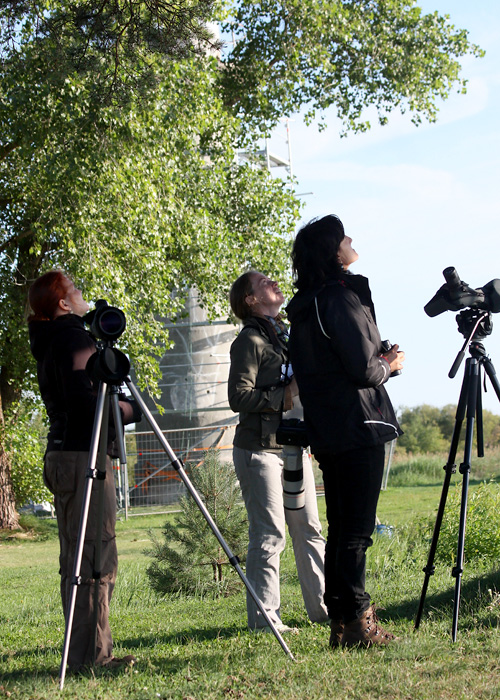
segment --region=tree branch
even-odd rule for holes
[[[31,235],[33,235],[33,231],[30,229],[28,229],[23,232],[15,235],[10,238],[0,245],[0,253],[4,252],[14,244],[19,244],[23,240]]]
[[[10,143],[2,146],[0,146],[0,161],[5,159],[9,154],[10,152],[14,150],[20,146],[20,142],[16,141],[14,141]]]

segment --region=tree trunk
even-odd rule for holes
[[[19,520],[15,506],[15,502],[10,473],[10,464],[9,455],[0,448],[0,529],[16,529],[19,525]]]
[[[11,259],[17,261],[14,279],[2,280],[2,304],[3,310],[0,342],[2,349],[0,361],[0,529],[14,529],[19,526],[10,469],[11,461],[6,448],[4,430],[5,424],[10,418],[12,407],[21,397],[28,373],[27,369],[31,360],[25,316],[29,283],[37,277],[47,247],[43,245],[38,253],[32,253],[33,233],[28,236],[18,236],[17,247],[8,251]]]

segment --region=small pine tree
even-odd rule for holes
[[[192,497],[188,495],[179,500],[181,510],[173,524],[167,522],[162,531],[163,539],[150,535],[154,547],[146,552],[153,560],[146,570],[152,588],[160,594],[178,593],[206,595],[228,595],[240,588],[240,581],[221,546]],[[248,526],[245,510],[239,501],[240,491],[233,465],[221,462],[218,450],[209,450],[202,464],[192,470],[190,477],[191,481],[232,552],[244,561],[248,544]]]

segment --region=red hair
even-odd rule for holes
[[[28,317],[28,321],[37,320],[41,321],[45,320],[53,320],[57,308],[60,300],[65,298],[71,283],[61,270],[52,270],[39,277],[31,286],[29,290],[28,297],[29,303],[33,313]]]

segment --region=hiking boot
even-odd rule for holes
[[[331,634],[330,632],[329,647],[334,648],[340,646],[344,630],[344,622],[341,620],[331,620],[330,622]]]
[[[363,613],[361,617],[345,624],[343,634],[341,640],[342,647],[360,646],[369,647],[373,645],[386,645],[395,640],[395,636],[391,633],[383,629],[378,623],[378,619],[373,606],[372,606]]]
[[[114,669],[127,667],[134,666],[137,661],[136,657],[132,655],[127,655],[121,658],[113,657],[108,661],[104,664],[102,664],[102,667],[108,669]]]

